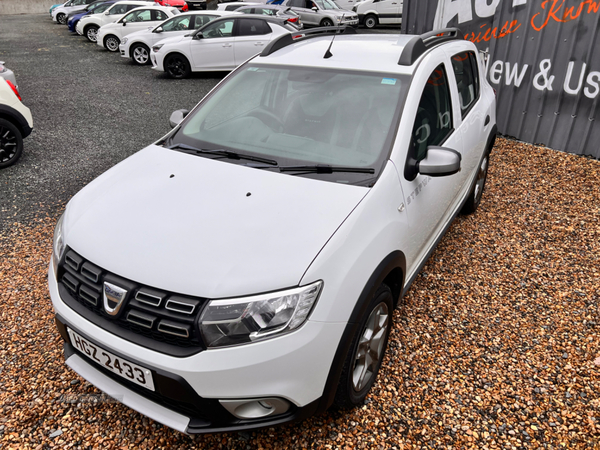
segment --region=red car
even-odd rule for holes
[[[188,7],[187,3],[183,0],[155,0],[155,3],[160,5],[163,6],[169,6],[178,8],[181,11],[188,11]]]

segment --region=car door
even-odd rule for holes
[[[452,212],[457,206],[459,192],[463,177],[460,173],[441,177],[433,177],[415,172],[416,163],[426,158],[429,147],[434,146],[448,148],[462,153],[463,147],[460,133],[455,128],[460,125],[460,119],[456,117],[448,74],[449,68],[445,63],[441,63],[426,76],[426,81],[420,90],[421,94],[416,111],[405,111],[415,117],[406,160],[400,175],[411,231],[411,238],[406,251],[409,264],[407,275],[411,276],[424,260],[452,217]]]
[[[164,14],[160,11],[155,11],[148,9],[137,9],[130,12],[123,17],[119,22],[123,25],[120,30],[120,36],[121,38],[131,33],[146,29],[154,23],[157,23],[152,21],[153,13],[158,12]],[[165,13],[165,20],[167,18]]]
[[[234,53],[235,65],[239,65],[252,56],[262,51],[264,47],[272,38],[273,32],[270,26],[265,20],[254,18],[248,18],[242,17],[236,19],[236,30],[234,44]]]
[[[401,20],[402,0],[375,0],[376,2],[374,5],[378,14],[379,22],[383,24],[390,24],[399,23]]]
[[[299,14],[302,21],[305,25],[310,25],[315,26],[319,25],[320,21],[320,15],[310,8],[317,6],[310,0],[289,0],[286,4],[286,6],[290,6],[292,10]]]
[[[192,71],[213,70],[230,70],[235,67],[234,50],[233,45],[234,41],[233,32],[235,21],[233,18],[228,18],[211,22],[201,29],[202,37],[198,36],[191,40],[190,47]]]

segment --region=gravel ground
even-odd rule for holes
[[[363,407],[348,411],[329,412],[296,424],[250,432],[189,437],[162,426],[106,397],[63,365],[61,338],[55,330],[46,280],[53,226],[59,212],[24,223],[17,223],[0,234],[0,334],[0,447],[5,448],[298,448],[600,448],[600,338],[598,334],[598,305],[600,294],[600,162],[500,138],[493,153],[487,187],[480,209],[474,216],[458,218],[413,285],[401,307],[395,313],[395,326],[378,381]]]

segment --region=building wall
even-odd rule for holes
[[[600,91],[600,0],[404,0],[403,33],[418,34],[437,28],[457,27],[481,50],[488,51],[487,78],[497,91],[498,101],[498,127],[500,132],[531,143],[542,144],[552,148],[600,158],[600,119],[599,115]]]

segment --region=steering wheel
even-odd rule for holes
[[[283,131],[284,125],[280,117],[271,112],[267,110],[261,109],[251,111],[248,115],[250,117],[254,117],[262,121],[266,125],[274,131],[279,132]]]

